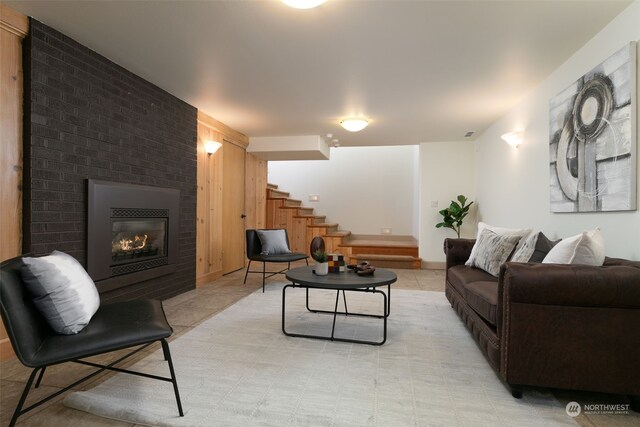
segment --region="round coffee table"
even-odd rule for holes
[[[397,281],[397,275],[391,271],[377,268],[372,276],[360,276],[352,271],[340,273],[332,273],[322,276],[317,275],[313,272],[314,266],[306,266],[289,270],[285,277],[293,283],[283,287],[282,304],[282,330],[285,335],[296,337],[300,337],[376,345],[381,345],[386,342],[387,334],[387,319],[390,313],[390,294],[391,284]],[[307,335],[287,332],[285,326],[286,292],[288,288],[301,288],[306,290],[306,309],[311,312],[333,314],[333,324],[330,336]],[[383,337],[381,341],[369,341],[335,337],[335,330],[336,318],[338,314],[348,316],[354,316],[378,318],[383,320]],[[359,292],[379,294],[383,296],[384,308],[382,314],[357,313],[348,311],[346,297],[346,292]],[[310,309],[309,304],[309,289],[323,289],[336,291],[336,299],[334,311]],[[342,290],[345,311],[338,311],[339,297]],[[377,288],[382,286],[387,286],[387,293]]]

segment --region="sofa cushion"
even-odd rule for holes
[[[466,298],[466,290],[465,286],[469,283],[481,281],[489,281],[498,282],[497,278],[482,270],[464,265],[458,265],[447,269],[447,280],[456,290],[462,297]]]
[[[466,293],[465,298],[467,303],[472,309],[493,326],[497,326],[498,283],[495,281],[476,281],[465,284]]]

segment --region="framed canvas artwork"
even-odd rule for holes
[[[636,42],[631,42],[584,75],[550,101],[550,142],[549,146],[550,172],[550,204],[552,212],[592,212],[637,210],[636,187],[637,183],[636,90]]]

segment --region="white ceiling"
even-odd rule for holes
[[[343,146],[412,144],[431,141],[460,141],[469,129],[481,133],[631,3],[625,0],[537,1],[514,0],[508,1],[375,1],[329,0],[317,9],[293,10],[277,0],[237,1],[4,1],[11,7],[33,17],[71,37],[235,129],[251,136],[322,135],[333,132]],[[360,114],[371,119],[370,126],[356,135],[340,129],[338,119]]]

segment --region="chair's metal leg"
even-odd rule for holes
[[[308,258],[305,258],[306,265],[308,266],[309,265]]]
[[[262,288],[263,294],[265,291],[265,285],[266,267],[266,262],[263,262],[263,273],[262,284]]]
[[[163,348],[163,352],[168,363],[173,385],[177,404],[180,417],[184,416],[180,397],[177,382],[170,352],[168,344],[166,340],[162,338],[161,343]]]
[[[40,368],[41,370],[37,380],[35,384],[34,388],[38,388],[40,384],[44,374],[46,367],[47,366]]]
[[[26,384],[20,399],[9,424],[9,427],[13,427],[21,413],[22,409],[36,374],[40,368],[35,368],[32,372]]]
[[[249,261],[245,275],[243,284],[246,284],[247,277],[250,269],[251,261],[253,260],[249,260]]]

